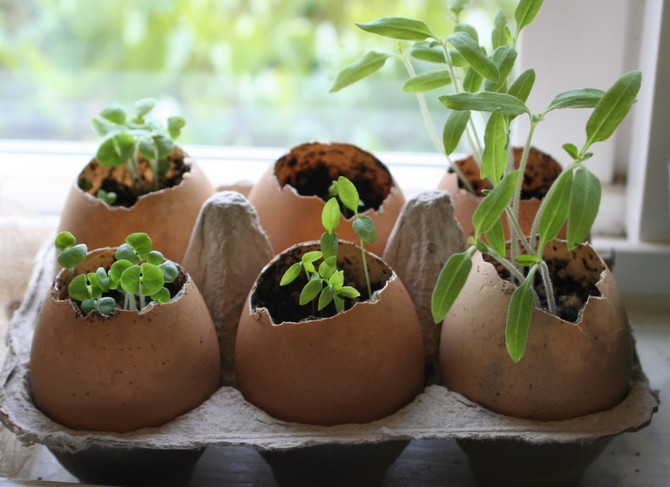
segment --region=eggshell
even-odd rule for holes
[[[326,201],[319,196],[298,194],[295,187],[311,177],[327,188],[329,183],[342,175],[356,183],[362,197],[361,180],[368,186],[376,187],[379,194],[385,194],[377,209],[370,208],[360,214],[370,216],[375,223],[377,230],[377,241],[367,246],[370,251],[379,255],[383,253],[388,237],[405,201],[401,190],[386,167],[373,155],[349,144],[335,143],[307,143],[296,147],[275,162],[261,177],[249,194],[249,200],[256,209],[262,225],[277,253],[300,242],[319,239],[324,230],[321,223],[321,212]],[[358,238],[351,228],[351,219],[342,219],[337,231],[341,239],[358,242]]]
[[[553,181],[559,176],[562,169],[559,163],[549,155],[533,147],[530,151],[521,192],[546,194]],[[454,213],[466,236],[473,235],[472,215],[483,198],[460,187],[458,178],[455,173],[446,171],[438,185],[438,189],[449,191],[454,207]],[[520,202],[518,221],[525,235],[529,235],[536,214],[542,202],[538,197],[525,197],[522,193],[522,198]],[[456,162],[471,183],[478,192],[486,188],[485,182],[479,178],[479,168],[473,157],[469,157]],[[515,161],[515,167],[518,167],[522,149],[517,147],[513,149]],[[506,239],[510,238],[506,215],[501,215]],[[558,238],[565,238],[566,227],[559,232]]]
[[[168,303],[150,306],[140,311],[115,310],[110,318],[91,312],[86,318],[70,300],[65,298],[68,270],[63,270],[46,298],[38,315],[31,353],[30,378],[34,404],[54,421],[72,429],[125,432],[145,427],[159,426],[201,404],[217,390],[220,384],[220,367],[218,343],[213,324],[201,295],[189,276],[182,274],[185,280],[182,290]],[[102,265],[109,265],[113,260],[113,249],[92,252],[76,272],[91,271]]]
[[[184,174],[181,182],[174,186],[140,196],[137,202],[131,207],[111,206],[101,200],[94,195],[80,189],[77,182],[71,188],[62,211],[58,231],[67,230],[74,234],[79,242],[84,242],[91,249],[121,245],[128,234],[135,232],[144,232],[150,235],[154,243],[154,248],[160,251],[169,259],[181,262],[188,244],[191,232],[201,207],[205,200],[214,193],[214,188],[196,162],[184,155],[184,162],[191,169]],[[94,160],[79,174],[89,173]],[[115,177],[122,177],[126,173],[115,171]],[[100,183],[93,181],[94,188]]]
[[[408,293],[393,271],[378,257],[369,255],[371,281],[381,277],[385,283],[374,301],[359,302],[346,311],[327,318],[302,321],[274,323],[267,308],[254,305],[260,299],[268,299],[257,295],[260,289],[268,293],[281,293],[277,283],[262,281],[280,274],[303,252],[319,248],[315,242],[294,247],[277,256],[261,273],[249,296],[241,316],[236,343],[236,362],[237,384],[245,399],[279,419],[321,425],[368,422],[387,416],[412,401],[424,386],[424,363],[423,340],[417,316]],[[342,244],[340,248],[339,262],[360,262],[360,251],[352,244]]]
[[[609,409],[620,403],[627,393],[631,384],[633,343],[630,327],[613,276],[602,260],[590,246],[584,244],[570,253],[563,241],[552,241],[547,246],[544,256],[570,260],[565,273],[576,278],[589,278],[596,285],[602,296],[590,296],[582,310],[576,324],[565,321],[536,308],[533,313],[525,355],[516,365],[509,356],[505,344],[505,324],[508,304],[514,288],[513,284],[500,278],[493,265],[484,261],[478,252],[473,257],[473,266],[464,288],[443,322],[440,349],[440,366],[443,383],[450,389],[489,409],[506,415],[537,420],[562,420]]]

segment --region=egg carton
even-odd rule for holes
[[[659,404],[657,393],[651,389],[638,361],[635,366],[633,384],[625,400],[610,410],[562,421],[541,421],[521,419],[494,413],[439,385],[430,384],[409,404],[390,416],[365,424],[346,424],[327,427],[287,422],[274,418],[251,404],[231,385],[224,385],[199,407],[159,427],[146,428],[127,433],[79,431],[66,428],[48,418],[32,403],[29,380],[29,356],[37,314],[52,282],[55,267],[53,246],[47,243],[39,253],[25,298],[11,320],[7,337],[9,350],[0,375],[0,419],[26,445],[37,443],[47,446],[61,463],[83,482],[147,485],[181,485],[186,483],[202,451],[209,446],[254,447],[269,462],[277,479],[282,483],[322,484],[325,478],[342,485],[367,484],[379,480],[410,440],[455,439],[466,452],[476,477],[483,484],[504,484],[506,477],[512,485],[537,485],[540,478],[544,486],[549,478],[565,483],[577,482],[583,471],[616,435],[638,430],[648,425]],[[419,197],[419,204],[444,200],[442,193]],[[218,203],[238,201],[237,196],[217,195]]]

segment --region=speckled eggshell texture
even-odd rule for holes
[[[386,276],[386,282],[375,301],[359,302],[349,309],[332,317],[296,322],[274,323],[267,308],[255,306],[259,284],[264,274],[273,273],[273,266],[289,264],[280,254],[265,268],[250,295],[241,316],[236,345],[237,386],[247,400],[276,418],[303,423],[326,425],[369,422],[386,416],[411,402],[424,386],[424,361],[423,340],[417,316],[410,298],[396,274],[377,257],[369,257],[372,282],[378,275]],[[360,252],[352,244],[340,245],[340,260],[360,260]],[[313,244],[304,248],[296,247],[287,250],[284,255],[298,255],[319,247]]]
[[[71,188],[62,211],[58,231],[67,230],[74,234],[79,242],[87,243],[89,249],[117,246],[124,242],[126,236],[134,232],[144,232],[150,235],[156,249],[160,251],[169,259],[181,262],[187,247],[192,230],[201,207],[205,200],[215,192],[213,187],[197,163],[186,156],[184,162],[191,169],[184,174],[181,182],[174,186],[140,196],[136,203],[131,207],[111,206],[91,194],[80,189],[77,182]]]
[[[377,241],[367,246],[371,252],[382,255],[389,235],[405,202],[404,195],[387,168],[373,155],[351,144],[335,143],[314,143],[300,144],[276,161],[261,177],[249,193],[249,200],[255,208],[261,223],[269,238],[275,251],[279,252],[300,242],[319,239],[322,233],[321,214],[327,195],[320,196],[299,194],[295,187],[308,183],[327,190],[329,183],[342,175],[347,177],[355,183],[362,197],[364,187],[373,188],[375,196],[372,207],[361,213],[373,219],[377,229]],[[351,227],[351,219],[343,220],[336,231],[342,240],[359,241]]]
[[[509,356],[505,344],[505,324],[508,304],[514,288],[513,284],[500,278],[493,265],[484,261],[478,252],[473,257],[473,267],[464,288],[443,322],[440,349],[440,367],[443,384],[450,389],[487,408],[506,415],[536,420],[563,420],[609,409],[617,405],[627,394],[631,381],[633,343],[630,327],[613,276],[605,264],[590,246],[584,245],[569,253],[563,241],[553,241],[546,245],[545,257],[571,258],[565,272],[574,277],[586,276],[595,283],[602,296],[589,296],[575,325],[535,308],[533,313],[525,355],[516,365]]]
[[[198,406],[212,395],[220,385],[220,363],[217,337],[205,303],[190,277],[186,276],[182,289],[169,303],[148,307],[140,312],[116,310],[110,318],[94,313],[85,318],[69,299],[62,299],[61,290],[67,287],[64,270],[59,275],[56,286],[45,299],[39,314],[31,350],[30,379],[33,398],[36,406],[54,421],[72,429],[123,432],[160,425]],[[77,271],[90,270],[113,261],[113,250],[93,252]]]

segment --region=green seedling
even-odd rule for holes
[[[108,192],[104,190],[100,189],[96,194],[97,198],[103,201],[107,204],[111,206],[116,202],[117,198],[117,194],[114,192]]]
[[[103,166],[112,167],[125,164],[133,182],[134,188],[137,193],[141,192],[139,185],[141,179],[140,174],[139,162],[140,154],[148,161],[153,175],[152,185],[154,190],[159,189],[159,182],[162,175],[167,171],[168,165],[166,157],[174,151],[174,141],[180,134],[185,124],[183,117],[175,116],[167,117],[167,127],[148,117],[157,102],[151,98],[145,98],[134,102],[134,112],[130,115],[121,107],[116,105],[105,108],[92,120],[92,125],[95,131],[104,138],[96,153],[96,159]]]
[[[441,270],[432,295],[432,313],[436,323],[442,322],[462,289],[472,268],[471,257],[477,249],[506,268],[517,287],[510,301],[506,323],[506,342],[509,355],[517,363],[524,355],[533,307],[543,307],[534,286],[535,277],[539,276],[546,293],[546,310],[553,314],[558,313],[548,266],[543,257],[545,244],[555,238],[566,223],[568,248],[573,248],[587,238],[598,211],[601,189],[599,179],[583,164],[593,155],[590,151],[594,144],[608,139],[626,116],[634,102],[641,85],[641,72],[633,71],[622,76],[606,91],[591,88],[572,90],[558,94],[543,111],[532,111],[526,104],[535,82],[535,71],[530,68],[517,75],[514,68],[517,56],[516,45],[520,33],[538,16],[543,0],[519,0],[512,21],[502,11],[496,18],[491,40],[493,51],[489,54],[481,44],[476,29],[460,23],[460,16],[468,1],[451,0],[446,4],[454,22],[453,32],[445,38],[438,37],[424,22],[415,19],[392,17],[358,25],[362,30],[396,40],[399,44],[398,54],[371,52],[339,73],[331,91],[337,91],[377,71],[391,58],[401,58],[410,76],[404,87],[404,91],[417,93],[421,110],[432,138],[438,150],[449,158],[463,136],[467,137],[480,165],[481,177],[487,179],[491,187],[473,215],[474,235],[469,238],[469,248],[464,252],[452,255]],[[523,177],[534,134],[539,124],[552,112],[565,109],[582,109],[591,110],[585,129],[585,140],[581,147],[567,142],[563,147],[572,161],[564,170],[545,196],[528,236],[521,230],[518,219]],[[438,97],[441,104],[449,110],[441,139],[432,126],[425,101],[424,93],[449,86],[451,92]],[[512,122],[519,117],[528,117],[529,129],[518,169],[512,170],[510,145]],[[477,112],[485,122],[485,130],[482,138],[476,135],[472,119]],[[437,70],[416,74],[415,61],[432,63],[438,66]],[[506,244],[501,218],[505,214],[511,242]]]
[[[116,306],[117,297],[121,297],[123,302],[122,309],[131,310],[140,310],[152,301],[160,303],[169,302],[171,295],[165,285],[174,281],[179,273],[177,266],[171,261],[165,259],[162,253],[152,250],[152,241],[146,233],[133,233],[127,237],[125,243],[118,247],[115,253],[115,261],[108,270],[100,266],[96,271],[78,275],[71,280],[68,286],[68,293],[71,299],[80,303],[80,307],[85,316],[94,310],[105,316],[111,316]],[[76,241],[70,232],[60,232],[56,238],[56,246],[61,252],[58,258],[60,264],[71,269],[83,261],[86,255],[86,246],[82,244],[75,245]]]
[[[331,187],[331,194],[337,195],[330,198],[323,207],[321,218],[324,231],[320,240],[320,250],[305,253],[300,260],[289,267],[280,280],[280,286],[288,285],[297,279],[304,270],[307,281],[301,292],[299,299],[300,306],[312,303],[316,305],[316,311],[321,311],[333,301],[337,313],[345,310],[345,299],[353,299],[360,296],[359,291],[353,287],[345,285],[344,271],[337,269],[337,259],[339,243],[339,238],[335,231],[339,225],[341,220],[340,202],[355,215],[353,223],[354,229],[360,238],[364,272],[368,291],[368,297],[372,295],[371,287],[366,259],[366,252],[363,246],[364,242],[373,243],[376,238],[376,228],[370,217],[357,215],[360,199],[355,186],[346,178],[341,176]]]

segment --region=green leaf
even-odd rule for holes
[[[454,32],[463,32],[467,34],[471,39],[475,41],[475,43],[479,43],[479,37],[476,29],[472,26],[468,24],[462,23],[457,23],[454,28]]]
[[[462,84],[465,91],[469,93],[474,93],[479,91],[483,82],[483,77],[475,70],[470,66],[469,66],[466,71],[464,79]]]
[[[330,276],[328,280],[328,284],[334,287],[336,290],[342,287],[344,283],[344,272],[341,270],[334,273]]]
[[[403,17],[386,17],[367,23],[356,23],[357,26],[363,30],[385,37],[402,40],[417,41],[422,41],[429,38],[436,38],[425,23],[419,20]]]
[[[587,139],[586,148],[590,147],[593,143],[607,140],[613,133],[628,113],[634,102],[641,85],[641,74],[638,70],[623,74],[603,96],[596,106],[593,112],[589,118],[586,127]]]
[[[86,274],[80,274],[70,281],[68,288],[68,293],[71,299],[83,302],[83,301],[91,298],[91,292]]]
[[[167,129],[170,136],[173,140],[177,139],[180,136],[182,128],[187,124],[184,118],[180,116],[170,116],[167,120]]]
[[[164,287],[162,287],[159,291],[150,296],[155,301],[159,303],[165,303],[169,302],[171,298],[170,293],[168,289]]]
[[[150,251],[146,258],[148,262],[155,265],[159,265],[165,262],[165,258],[161,251],[153,250],[151,251]]]
[[[165,282],[162,270],[157,266],[147,263],[143,263],[140,268],[141,272],[140,281],[140,292],[136,294],[150,296],[160,291]],[[123,283],[123,276],[122,281]]]
[[[576,108],[592,108],[596,106],[604,94],[603,90],[587,88],[564,92],[556,96],[545,112],[545,114],[555,109]]]
[[[508,142],[507,131],[507,124],[505,118],[500,110],[496,110],[492,114],[487,123],[484,136],[485,147],[482,157],[481,175],[483,179],[489,177],[495,186],[502,178],[507,164],[507,146]]]
[[[157,158],[163,158],[167,156],[173,152],[174,148],[174,143],[171,138],[163,134],[157,134],[153,136],[153,143],[156,148]]]
[[[520,174],[518,170],[509,172],[505,175],[497,186],[486,195],[477,207],[473,215],[472,219],[475,230],[475,236],[487,233],[501,216],[507,206],[513,197]]]
[[[97,284],[100,288],[103,293],[108,291],[111,281],[105,269],[99,266],[95,273]]]
[[[504,12],[502,10],[497,13],[494,22],[494,27],[491,35],[492,45],[494,49],[507,44],[508,42],[506,31],[507,31],[507,18]]]
[[[150,237],[145,233],[141,232],[136,232],[127,236],[125,240],[126,243],[131,246],[134,251],[141,259],[145,259],[152,250],[152,241]]]
[[[571,143],[567,143],[562,146],[563,148],[573,160],[577,160],[580,156],[579,154],[579,150],[576,145],[575,145]]]
[[[450,84],[452,80],[448,70],[444,69],[445,70],[438,70],[432,71],[415,76],[404,83],[403,90],[407,92],[423,92],[433,90]]]
[[[562,173],[552,186],[545,198],[540,212],[537,216],[538,220],[538,230],[540,237],[539,249],[543,249],[546,243],[556,238],[567,218],[573,179],[572,171],[567,171]]]
[[[468,6],[469,0],[448,0],[447,3],[447,8],[451,11],[455,13],[457,15],[459,15],[462,10]]]
[[[323,285],[323,281],[319,278],[309,280],[302,290],[299,297],[299,304],[304,305],[314,300],[320,293],[322,289]]]
[[[498,255],[505,255],[506,251],[506,244],[502,220],[498,219],[491,228],[485,235],[487,240],[489,244]]]
[[[467,61],[480,75],[489,80],[494,82],[498,82],[500,78],[499,70],[492,61],[488,59],[480,46],[465,32],[456,32],[447,38],[448,42],[452,44]]]
[[[362,57],[350,65],[346,67],[339,72],[333,85],[330,90],[331,94],[364,78],[369,76],[383,67],[387,59],[392,56],[388,54],[373,51],[367,53]]]
[[[515,116],[525,113],[530,114],[530,112],[524,103],[519,99],[512,95],[501,93],[480,92],[478,93],[462,93],[450,95],[444,95],[439,98],[440,102],[448,108],[455,110],[469,110],[491,112],[500,109],[503,115],[510,115]]]
[[[538,264],[539,260],[538,256],[523,254],[518,256],[513,259],[516,263],[526,267]]]
[[[505,332],[506,340],[506,346],[508,353],[514,362],[518,363],[524,355],[526,347],[532,315],[534,299],[534,291],[532,287],[536,267],[533,267],[524,281],[513,293],[509,303]]]
[[[159,158],[157,149],[151,136],[144,136],[139,139],[138,144],[138,149],[142,156],[149,160],[155,160]]]
[[[54,241],[55,246],[58,250],[62,251],[68,248],[73,246],[76,242],[76,238],[71,232],[67,231],[60,231],[57,235]]]
[[[536,75],[534,69],[528,69],[522,73],[512,84],[508,90],[508,94],[515,97],[525,103],[527,100],[534,84]]]
[[[323,254],[323,258],[326,260],[332,257],[336,258],[338,253],[339,238],[336,233],[330,233],[324,232],[321,237],[320,244],[321,250]]]
[[[430,47],[423,45],[422,47],[421,45],[417,46],[415,45],[409,52],[410,55],[415,58],[424,61],[434,63],[439,63],[443,64],[446,63],[444,52],[441,48]]]
[[[125,132],[119,132],[105,139],[99,147],[96,156],[96,160],[102,165],[108,167],[113,167],[126,162],[133,156],[135,145],[135,139],[132,135]]]
[[[158,265],[158,266],[163,274],[164,282],[166,283],[170,283],[175,281],[179,274],[179,270],[177,266],[174,262],[168,260]]]
[[[577,245],[583,242],[590,231],[598,212],[601,196],[601,185],[599,179],[590,171],[585,166],[580,166],[575,171],[573,178],[572,188],[568,212],[568,218],[567,239],[569,249],[572,249]]]
[[[141,277],[141,269],[139,265],[133,265],[126,268],[121,275],[120,281],[121,288],[126,292],[132,294],[140,294],[140,289],[141,285],[140,281]]]
[[[97,303],[97,310],[100,314],[108,317],[112,315],[114,311],[116,303],[113,297],[101,297]]]
[[[91,121],[91,125],[94,130],[98,135],[105,136],[120,129],[120,126],[110,122],[100,116],[95,116]]]
[[[471,116],[471,112],[467,110],[462,111],[452,110],[448,117],[443,130],[443,141],[445,153],[450,156],[456,149],[466,128]]]
[[[332,197],[327,201],[322,210],[321,218],[324,229],[329,233],[333,233],[336,229],[340,222],[341,214],[339,204],[336,197]]]
[[[75,267],[81,263],[86,256],[87,252],[87,246],[84,244],[78,244],[66,249],[58,255],[57,260],[58,264],[65,268],[71,268]]]
[[[342,286],[338,291],[338,295],[344,298],[354,299],[360,296],[360,292],[355,288],[351,286]]]
[[[369,216],[365,215],[356,218],[352,223],[353,229],[356,234],[363,242],[368,243],[374,243],[377,239],[377,232],[375,224],[373,220]]]
[[[116,261],[125,260],[129,261],[131,264],[135,264],[140,261],[140,257],[136,253],[132,246],[128,243],[124,243],[118,247],[115,253],[115,257]]]
[[[336,265],[336,258],[332,257],[321,262],[318,269],[319,274],[324,280],[328,280],[337,270]]]
[[[304,264],[308,263],[312,263],[322,258],[323,255],[321,251],[309,251],[302,255],[301,260]]]
[[[302,262],[296,262],[289,267],[283,275],[280,281],[279,285],[284,286],[289,284],[294,281],[300,275],[302,268]]]
[[[360,201],[359,194],[354,184],[350,180],[343,176],[340,176],[337,181],[338,196],[343,205],[357,215]]]
[[[517,36],[523,28],[531,24],[537,15],[543,3],[543,0],[520,0],[514,13],[517,26],[516,28]]]
[[[133,106],[135,113],[135,117],[138,121],[144,118],[157,104],[157,100],[152,98],[145,98],[135,101]]]
[[[455,253],[451,255],[441,270],[432,294],[431,303],[431,309],[434,322],[438,324],[442,322],[460,293],[466,281],[472,267],[471,256],[474,251],[472,247],[463,253]]]
[[[331,303],[335,294],[332,286],[325,286],[321,291],[319,297],[317,309],[319,312]]]
[[[120,283],[123,272],[134,264],[129,261],[124,259],[120,260],[117,259],[110,267],[109,276],[111,280],[110,287],[115,288],[117,287],[114,285]]]
[[[506,87],[506,81],[514,66],[517,56],[517,52],[513,46],[507,45],[496,48],[491,58],[491,59],[497,67],[500,74],[500,78],[498,82],[487,81],[485,85],[485,90],[497,92]]]
[[[118,105],[107,107],[102,110],[99,115],[102,119],[117,125],[122,125],[126,122],[127,116],[125,111],[122,107]]]
[[[97,310],[98,309],[98,305],[97,300],[96,300],[90,298],[83,300],[81,303],[81,309],[83,314],[87,316],[93,311]]]

